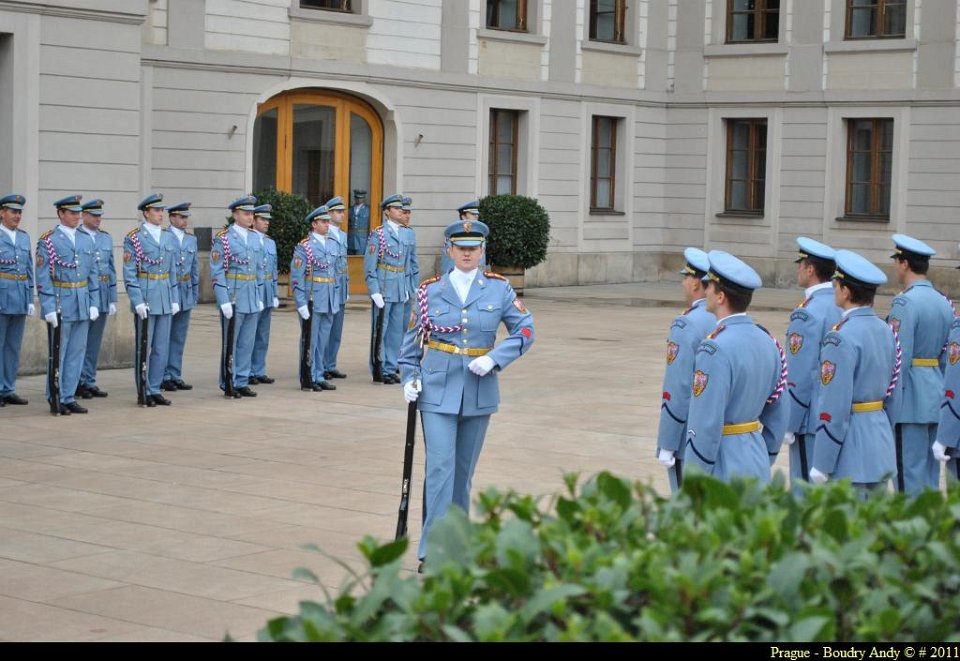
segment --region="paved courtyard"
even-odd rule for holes
[[[0,640],[192,641],[221,639],[226,634],[249,641],[271,616],[295,611],[298,600],[323,598],[319,587],[291,578],[296,566],[309,567],[332,589],[341,585],[345,572],[334,559],[358,565],[355,542],[366,534],[389,540],[395,528],[402,463],[406,408],[399,386],[372,385],[367,370],[369,310],[349,307],[339,367],[350,375],[334,392],[300,392],[296,378],[298,325],[290,307],[275,314],[268,368],[277,383],[258,387],[258,399],[224,400],[216,384],[219,341],[214,305],[195,310],[184,377],[195,386],[194,391],[174,393],[172,408],[138,409],[131,369],[103,371],[99,383],[111,396],[87,402],[90,414],[56,418],[47,413],[41,376],[23,377],[17,389],[31,404],[0,409]],[[543,495],[560,490],[565,471],[589,475],[606,468],[667,491],[666,475],[654,458],[666,329],[679,308],[679,285],[607,285],[603,286],[530,290],[525,300],[535,317],[537,340],[529,354],[501,375],[503,405],[492,421],[474,481],[474,491],[492,485]],[[798,291],[758,291],[756,320],[782,338],[790,308],[802,297]],[[413,492],[421,489],[423,450],[418,443]],[[419,536],[419,496],[410,514],[412,542]],[[302,550],[309,542],[321,546],[330,557]],[[417,560],[411,551],[406,562],[412,571]]]

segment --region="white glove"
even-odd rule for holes
[[[55,311],[48,313],[44,316],[45,321],[50,324],[52,328],[56,328],[58,324],[57,319],[57,315]]]
[[[422,389],[421,384],[419,380],[411,380],[404,384],[403,389],[404,399],[409,403],[416,402]]]
[[[140,319],[146,319],[148,315],[148,308],[146,304],[142,303],[135,306],[135,312]]]
[[[303,320],[307,320],[310,318],[310,314],[309,307],[306,305],[297,308],[298,313]]]
[[[796,440],[795,433],[787,431],[784,435],[783,439],[783,443],[789,446],[794,444]]]
[[[262,300],[261,300],[259,301],[258,302],[258,310],[262,312],[265,308],[265,306]]]
[[[489,373],[496,365],[495,360],[486,355],[476,358],[468,364],[468,369],[475,374],[482,377]]]
[[[175,315],[179,313],[180,311],[180,307],[179,303],[173,302],[172,301],[171,306],[172,314]]]
[[[374,304],[379,308],[383,308],[385,304],[382,294],[378,293],[373,293],[375,294],[371,294],[371,298]]]
[[[674,466],[676,462],[675,456],[673,451],[668,450],[664,449],[660,449],[658,455],[658,460],[661,464],[667,468],[670,468]]]
[[[273,297],[272,306],[274,308],[279,308],[279,301],[278,297]]]
[[[809,478],[811,483],[816,484],[823,484],[828,481],[829,477],[814,467],[812,467],[810,471]]]
[[[221,311],[224,317],[228,320],[232,318],[233,314],[233,306],[229,303],[225,303],[220,306]]]
[[[117,313],[117,308],[115,303],[109,303],[108,314],[108,316],[113,316]]]
[[[99,309],[95,306],[90,306],[89,311],[89,315],[90,321],[96,321],[99,317]]]
[[[932,451],[933,455],[936,460],[941,462],[945,462],[949,461],[952,457],[948,456],[946,453],[947,448],[937,440],[932,444]]]
[[[29,303],[28,306],[27,311],[27,315],[32,317],[35,313],[35,306],[33,303]]]

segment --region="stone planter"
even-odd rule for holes
[[[524,292],[525,276],[525,270],[520,267],[514,266],[493,266],[492,270],[496,273],[506,277],[518,296],[523,296]]]

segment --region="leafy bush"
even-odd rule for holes
[[[516,195],[498,195],[482,198],[479,207],[481,220],[491,228],[486,249],[487,263],[502,266],[516,266],[525,269],[534,267],[546,258],[550,227],[549,216],[545,210],[535,199]]]
[[[308,201],[300,195],[270,189],[254,194],[259,204],[271,204],[273,208],[269,234],[277,244],[278,269],[280,273],[289,273],[290,264],[295,246],[306,236],[310,229],[309,223],[304,220],[313,208]]]
[[[324,604],[302,601],[299,615],[272,620],[259,634],[262,640],[290,641],[329,640],[372,641],[442,640],[465,641],[660,641],[957,640],[960,635],[960,490],[947,496],[931,491],[912,499],[884,493],[863,503],[847,482],[811,489],[798,499],[785,490],[782,478],[765,488],[751,482],[724,484],[702,475],[687,475],[682,492],[667,500],[645,486],[602,473],[577,489],[575,476],[567,476],[567,492],[545,508],[533,496],[489,490],[479,496],[478,521],[472,523],[456,508],[433,529],[423,578],[401,568],[407,540],[380,545],[368,536],[359,546],[371,567]]]

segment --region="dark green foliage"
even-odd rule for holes
[[[258,204],[269,204],[273,206],[269,235],[277,243],[278,263],[278,269],[280,273],[289,273],[294,248],[307,234],[310,228],[305,219],[312,209],[310,203],[300,195],[270,189],[255,194]]]
[[[821,641],[959,640],[960,628],[960,489],[946,496],[933,491],[912,499],[882,493],[864,503],[846,482],[810,489],[799,499],[784,489],[782,478],[766,488],[749,481],[724,484],[700,475],[687,475],[682,492],[666,500],[645,486],[602,473],[578,488],[576,476],[567,476],[567,491],[547,506],[531,496],[488,490],[480,495],[474,524],[454,507],[432,532],[424,577],[402,569],[406,540],[380,545],[369,536],[359,546],[371,568],[323,604],[303,601],[298,616],[273,619],[259,634],[261,640],[405,641],[410,640],[520,641],[617,640],[668,641]]]
[[[499,266],[516,266],[526,269],[534,267],[546,258],[550,229],[549,216],[542,206],[533,198],[511,195],[498,195],[482,198],[479,208],[481,220],[491,228],[486,251],[487,263]]]

